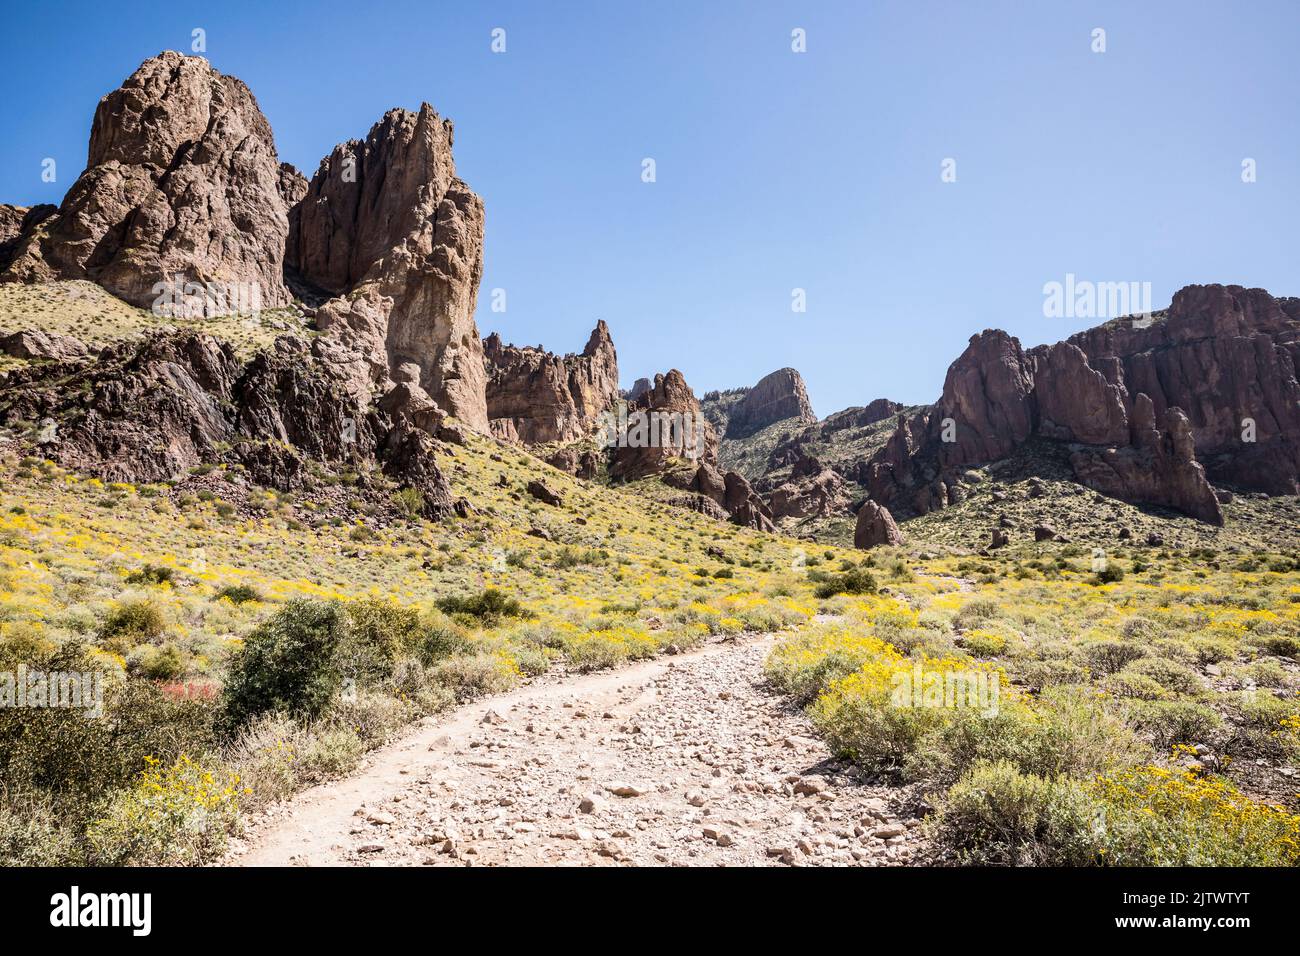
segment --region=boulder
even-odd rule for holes
[[[898,545],[903,542],[903,538],[889,510],[869,498],[858,511],[854,535],[854,548],[867,549],[882,545]]]

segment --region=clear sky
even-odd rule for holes
[[[719,0],[350,3],[252,3],[5,3],[0,43],[0,202],[58,202],[83,165],[94,104],[148,57],[168,48],[189,52],[193,28],[204,28],[210,62],[249,83],[273,127],[281,157],[310,174],[335,143],[363,135],[387,108],[429,103],[455,121],[457,169],[487,203],[486,269],[478,314],[479,331],[562,352],[580,349],[597,317],[610,323],[624,381],[677,366],[697,392],[745,384],[782,365],[802,370],[819,415],[882,396],[913,403],[937,398],[947,366],[975,331],[1005,327],[1028,345],[1059,339],[1097,320],[1043,317],[1043,284],[1066,279],[1149,282],[1158,309],[1184,284],[1222,280],[1300,295],[1300,65],[1300,2],[1235,2],[870,2]],[[43,158],[57,158],[59,182],[40,181]],[[488,310],[492,288],[506,289],[506,313]],[[506,53],[491,52],[492,29],[506,30]],[[1256,160],[1257,182],[1242,183],[1244,158]],[[806,53],[791,51],[793,29],[806,30]],[[806,289],[807,312],[790,309],[795,288]],[[657,182],[642,182],[644,158],[655,159]],[[956,160],[956,182],[940,181],[946,158]],[[1106,30],[1106,52],[1092,52],[1097,27]]]

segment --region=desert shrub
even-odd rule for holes
[[[1239,724],[1233,739],[1233,749],[1243,754],[1281,759],[1292,759],[1300,753],[1300,715],[1295,700],[1284,700],[1268,692],[1248,691],[1242,693],[1232,704],[1233,717]]]
[[[1201,665],[1214,664],[1233,659],[1237,655],[1236,643],[1227,638],[1200,635],[1192,638],[1188,641],[1188,645]]]
[[[260,602],[264,600],[260,592],[254,587],[250,585],[227,585],[219,590],[215,596],[216,600],[228,600],[237,605],[252,602]]]
[[[1241,678],[1253,682],[1257,687],[1272,688],[1286,687],[1290,679],[1290,674],[1275,658],[1265,657],[1239,668],[1238,672]]]
[[[995,632],[978,629],[973,629],[962,635],[960,642],[970,653],[978,657],[993,657],[1003,653],[1007,648],[1008,642],[1006,637]]]
[[[425,509],[425,497],[417,488],[407,487],[399,490],[392,495],[392,501],[396,509],[403,515],[409,519],[419,518]]]
[[[417,609],[403,606],[384,598],[371,597],[345,604],[347,625],[339,642],[337,656],[342,673],[363,685],[371,685],[389,676],[396,661],[414,641],[414,636],[420,625],[420,615]]]
[[[147,564],[142,567],[131,572],[124,578],[127,584],[159,585],[173,582],[175,571],[169,567]]]
[[[829,688],[831,684],[855,672],[865,664],[884,655],[896,660],[901,659],[881,638],[865,635],[855,628],[835,625],[824,625],[810,628],[781,642],[769,656],[765,664],[765,672],[774,685],[801,705],[808,704]]]
[[[1091,669],[1102,674],[1114,673],[1122,669],[1128,664],[1145,656],[1147,651],[1139,645],[1117,640],[1096,640],[1083,643],[1081,650],[1084,659]]]
[[[953,851],[962,863],[980,865],[1090,865],[1098,860],[1101,849],[1095,830],[1099,807],[1079,783],[1061,778],[1050,779],[1024,773],[1008,761],[978,763],[947,792],[928,828],[939,844]]]
[[[343,676],[339,668],[338,651],[347,627],[347,617],[338,604],[298,599],[288,603],[249,634],[241,651],[233,657],[225,689],[225,704],[229,722],[234,726],[254,716],[271,711],[279,711],[311,718],[320,716],[339,687]]]
[[[1300,862],[1300,818],[1279,808],[1251,801],[1224,779],[1154,767],[1141,767],[1103,778],[1089,788],[1104,808],[1103,848],[1105,861],[1119,866],[1294,866]]]
[[[156,603],[148,599],[129,599],[118,603],[106,616],[100,628],[98,636],[101,642],[119,640],[134,643],[156,639],[163,635],[166,625],[164,615]]]
[[[238,825],[239,783],[220,771],[208,769],[184,754],[168,765],[152,758],[133,786],[115,793],[100,817],[92,821],[86,830],[90,863],[103,866],[142,865],[162,866],[195,865],[214,859],[225,848],[227,836]]]
[[[0,708],[0,778],[9,789],[49,793],[60,811],[79,817],[104,792],[130,784],[145,765],[147,756],[170,760],[185,751],[202,752],[214,743],[215,701],[202,696],[176,696],[152,682],[124,677],[119,673],[105,676],[103,687],[103,717],[88,719],[84,710],[73,708]],[[47,671],[96,671],[104,667],[72,644],[33,664]]]
[[[500,655],[486,653],[459,655],[439,662],[431,668],[431,675],[434,682],[446,688],[454,694],[457,701],[462,702],[481,696],[503,692],[511,688],[517,682],[519,675],[512,662]]]
[[[651,657],[659,651],[659,644],[647,631],[636,627],[617,626],[607,627],[568,636],[564,643],[564,653],[571,667],[581,673],[616,666],[626,661]]]
[[[455,655],[469,653],[472,649],[472,643],[462,627],[451,619],[438,612],[422,614],[418,627],[409,637],[408,651],[424,664],[430,665]]]
[[[1120,625],[1120,630],[1124,638],[1129,640],[1150,642],[1162,636],[1162,630],[1157,623],[1148,618],[1137,616],[1126,618]]]
[[[1144,700],[1157,700],[1166,698],[1168,694],[1164,687],[1157,681],[1148,675],[1127,670],[1106,676],[1100,685],[1104,691],[1117,697]]]
[[[993,715],[969,709],[955,710],[930,738],[920,741],[915,753],[907,758],[905,777],[950,782],[981,761],[1008,761],[1025,773],[1050,778],[1063,775],[1083,779],[1131,765],[1145,757],[1147,751],[1120,718],[1106,710],[1094,695],[1072,687],[1047,689],[1033,706],[1006,695]]]
[[[1279,808],[1253,802],[1221,778],[1206,778],[1156,767],[1132,768],[1085,783],[1027,775],[1008,763],[980,763],[948,792],[929,828],[939,842],[953,850],[964,863],[986,864],[1164,866],[1293,866],[1300,861],[1300,818]]]
[[[538,647],[519,647],[512,650],[512,655],[522,673],[528,676],[538,676],[545,673],[549,669],[550,659],[544,650]]]
[[[171,641],[161,646],[143,645],[132,650],[127,659],[128,673],[150,680],[174,680],[184,675],[186,671],[186,660],[179,648]]]
[[[223,751],[224,762],[230,773],[240,779],[241,789],[247,791],[241,805],[247,808],[260,808],[287,798],[300,788],[303,782],[302,755],[312,735],[297,720],[282,714],[268,713],[251,719]]]
[[[75,833],[63,822],[45,798],[29,794],[10,794],[0,806],[0,866],[13,867],[50,867],[83,865],[84,861]]]
[[[832,597],[839,594],[868,594],[877,592],[877,584],[870,572],[861,568],[854,568],[839,574],[827,574],[815,590],[816,597],[823,599]]]
[[[1286,634],[1257,633],[1250,634],[1249,643],[1262,653],[1285,658],[1300,659],[1300,638]]]
[[[438,608],[448,614],[464,617],[482,624],[493,625],[506,618],[523,618],[532,616],[517,599],[508,596],[498,589],[489,587],[476,594],[464,596],[451,596],[441,599],[436,602]]]
[[[0,640],[0,664],[12,666],[38,659],[54,651],[57,645],[47,637],[43,626],[36,622],[19,621],[8,626]]]
[[[1218,713],[1209,707],[1192,701],[1180,700],[1144,700],[1131,702],[1128,706],[1128,721],[1135,729],[1149,737],[1157,749],[1166,750],[1176,744],[1190,744],[1204,742],[1216,736],[1222,728],[1222,720]]]
[[[1107,566],[1096,572],[1091,579],[1092,583],[1100,585],[1105,584],[1118,583],[1124,579],[1125,573],[1122,567],[1114,563],[1109,563]]]
[[[1159,657],[1146,657],[1131,662],[1124,667],[1123,673],[1139,674],[1150,678],[1169,691],[1179,694],[1193,694],[1204,689],[1202,682],[1198,674],[1185,665],[1170,659]]]
[[[967,601],[958,611],[954,619],[954,624],[958,627],[964,629],[992,621],[1002,616],[1002,611],[994,600],[984,597],[976,597]]]
[[[389,694],[363,689],[352,693],[340,695],[332,701],[327,712],[330,723],[352,730],[367,749],[389,741],[404,726],[420,714],[414,702],[401,700]]]

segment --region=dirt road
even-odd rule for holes
[[[824,745],[813,737],[807,718],[764,687],[761,663],[775,638],[764,636],[725,643],[616,670],[540,683],[457,709],[373,754],[356,774],[306,791],[259,822],[226,861],[242,865],[872,865],[908,863],[920,850],[919,821],[901,812],[903,793],[895,788],[863,785],[855,771],[830,759]]]

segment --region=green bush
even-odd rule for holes
[[[840,574],[826,575],[815,591],[816,596],[822,600],[840,594],[868,594],[877,592],[877,584],[870,572],[860,568],[855,568]]]
[[[215,596],[216,600],[226,599],[237,605],[252,602],[261,602],[264,598],[255,587],[248,585],[227,585],[217,592]]]
[[[1147,650],[1138,644],[1115,640],[1097,640],[1084,643],[1081,649],[1084,658],[1089,667],[1096,672],[1106,674],[1118,672],[1131,662],[1146,656]]]
[[[487,625],[493,625],[506,618],[521,618],[533,616],[520,603],[517,599],[510,597],[498,589],[489,587],[476,594],[464,596],[450,596],[436,602],[438,608],[448,614],[460,615]]]
[[[107,614],[98,635],[101,642],[116,640],[135,642],[157,639],[163,635],[166,625],[162,611],[152,600],[144,599],[123,600]]]
[[[1176,661],[1160,657],[1147,657],[1133,661],[1124,667],[1122,673],[1142,675],[1151,679],[1167,690],[1179,694],[1193,694],[1203,690],[1204,686],[1198,674],[1187,666]]]
[[[1167,750],[1175,744],[1203,743],[1215,737],[1222,728],[1222,720],[1216,711],[1205,705],[1185,700],[1144,700],[1129,703],[1128,721],[1137,731],[1149,736],[1156,749]]]
[[[172,583],[174,578],[174,570],[169,567],[146,564],[141,568],[129,573],[125,579],[128,584],[160,585],[166,583]]]
[[[1075,866],[1097,863],[1101,849],[1097,833],[1099,808],[1080,785],[1063,778],[1048,778],[1025,774],[1009,761],[979,762],[948,791],[928,827],[938,843],[954,852],[962,863],[980,865],[1042,865]]]
[[[313,719],[323,712],[340,686],[343,678],[339,664],[339,648],[346,636],[348,617],[338,604],[298,599],[288,603],[247,636],[243,648],[232,660],[225,688],[225,704],[228,720],[233,725],[241,724],[251,717],[271,711],[280,711]]]

